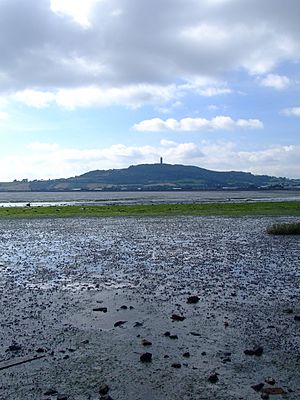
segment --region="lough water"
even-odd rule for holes
[[[88,205],[137,204],[182,203],[200,203],[219,202],[221,203],[250,201],[300,201],[300,190],[296,191],[288,190],[280,190],[278,191],[194,191],[142,192],[44,192],[0,192],[0,207],[21,207],[29,203],[33,206],[60,205]]]

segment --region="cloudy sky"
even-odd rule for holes
[[[48,178],[73,176],[94,169],[122,168],[133,164],[158,162],[161,155],[167,163],[195,165],[214,170],[242,170],[257,173],[300,178],[300,138],[299,134],[300,112],[300,0],[29,0],[0,0],[0,180]]]

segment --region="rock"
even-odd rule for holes
[[[271,388],[265,388],[261,391],[264,393],[268,395],[281,395],[285,393],[285,392],[282,388],[278,387],[275,387]]]
[[[218,382],[219,378],[218,379],[218,374],[216,373],[211,374],[208,378],[208,380],[210,383],[214,383]]]
[[[197,296],[190,296],[189,298],[188,296],[187,303],[190,304],[195,304],[199,302],[200,298]]]
[[[105,384],[101,384],[99,388],[99,392],[100,396],[102,396],[106,395],[109,391],[110,389],[108,385],[104,383]]]
[[[294,318],[295,321],[300,321],[300,315],[296,315]]]
[[[139,327],[143,326],[143,323],[141,322],[135,322],[134,327]]]
[[[285,308],[284,313],[289,314],[293,314],[293,309],[289,308],[287,309],[286,310]]]
[[[204,351],[200,354],[203,356],[207,355],[208,354]]]
[[[152,344],[153,343],[147,340],[148,339],[143,339],[142,341],[142,345],[145,346],[151,346]]]
[[[170,335],[169,338],[175,340],[173,339],[178,339],[178,336],[174,334],[172,335]]]
[[[170,337],[170,332],[168,331],[167,330],[164,334],[164,336],[169,337]]]
[[[274,378],[270,377],[267,377],[265,380],[265,382],[271,385],[275,385],[276,382]]]
[[[44,396],[52,396],[57,394],[58,393],[57,390],[52,388],[53,389],[48,389],[44,394]]]
[[[269,399],[269,395],[265,393],[262,393],[261,395],[261,399],[266,400],[268,400]]]
[[[174,321],[183,321],[186,319],[184,318],[186,317],[182,316],[176,314],[172,314],[171,319]]]
[[[68,400],[68,396],[63,394],[60,394],[57,396],[57,400]]]
[[[9,346],[7,350],[7,351],[11,351],[13,352],[22,350],[22,346],[17,344],[13,344]]]
[[[263,348],[259,346],[260,347],[257,347],[253,349],[249,350],[245,350],[244,353],[246,355],[250,355],[250,356],[254,355],[257,356],[261,356],[263,353]]]
[[[93,311],[107,313],[107,307],[95,307],[97,308],[93,308]]]
[[[151,362],[152,360],[152,353],[145,352],[147,353],[143,353],[140,357],[140,361],[143,362]]]
[[[261,391],[264,386],[264,383],[261,383],[253,385],[250,387],[255,390],[257,392]]]
[[[128,308],[126,305],[122,305],[120,308],[120,309],[125,310],[129,309]]]
[[[114,327],[118,327],[121,326],[127,322],[128,321],[117,321],[114,325]]]
[[[183,357],[188,358],[190,357],[190,353],[189,352],[185,352],[184,354],[183,352]]]
[[[189,333],[193,336],[201,336],[201,334],[195,332],[191,332]]]
[[[174,363],[170,366],[177,369],[181,368],[181,364],[179,363]]]
[[[35,351],[38,353],[44,353],[46,350],[42,348],[39,348]]]

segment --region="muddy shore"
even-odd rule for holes
[[[269,398],[295,400],[300,398],[300,323],[295,317],[300,316],[300,242],[298,236],[276,237],[266,235],[266,227],[275,222],[290,221],[289,217],[265,218],[170,217],[162,218],[129,218],[17,220],[2,220],[0,226],[0,344],[0,398],[4,400],[52,400],[65,397],[70,400],[99,399],[98,390],[101,383],[107,383],[111,389],[109,393],[113,399],[152,400],[260,399],[266,388],[280,388],[284,393]],[[142,363],[139,357],[146,352],[152,353],[152,362]],[[246,355],[244,350],[263,349],[260,355]],[[196,304],[187,304],[190,295],[200,296]],[[175,321],[170,317],[174,314],[185,317],[184,321]],[[264,382],[262,390],[256,391],[251,386]],[[218,373],[216,383],[207,378]],[[274,378],[274,385],[265,382],[266,378]],[[143,339],[152,342],[147,346],[143,346]],[[119,321],[127,321],[119,326],[113,326]]]

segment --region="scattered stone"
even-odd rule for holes
[[[53,389],[48,389],[44,394],[44,396],[52,396],[57,394],[58,393],[57,390],[52,388]]]
[[[265,393],[262,393],[261,395],[261,399],[266,400],[268,400],[269,399],[269,395]]]
[[[210,383],[214,383],[218,382],[219,378],[218,379],[218,374],[216,373],[211,374],[208,378],[208,380]]]
[[[175,340],[173,339],[178,339],[178,336],[174,334],[172,335],[170,335],[169,338]]]
[[[139,327],[143,326],[143,323],[141,322],[135,322],[134,327]]]
[[[125,305],[122,305],[120,308],[121,309],[126,310],[129,308]]]
[[[152,353],[145,352],[147,353],[143,353],[140,357],[140,361],[143,362],[151,362],[152,360]]]
[[[170,335],[171,335],[169,331],[167,331],[163,334],[165,335],[163,336],[170,337]]]
[[[109,391],[110,389],[108,385],[106,384],[101,384],[99,388],[99,392],[100,396],[102,396],[106,395]]]
[[[275,385],[276,382],[274,378],[270,377],[267,377],[265,380],[265,382],[271,385]]]
[[[6,351],[11,351],[13,352],[22,350],[22,346],[17,344],[14,344],[10,345]]]
[[[293,309],[289,308],[287,309],[286,310],[285,308],[284,313],[289,314],[293,314]]]
[[[143,339],[142,341],[142,345],[145,346],[151,346],[152,344],[153,343],[147,340],[148,339]]]
[[[132,306],[130,306],[129,309],[132,310],[135,308]]]
[[[181,368],[181,364],[179,363],[174,363],[170,366],[177,369]]]
[[[170,358],[169,357],[169,355],[164,355],[164,359]]]
[[[246,355],[254,356],[253,355],[257,356],[261,356],[263,353],[263,348],[261,347],[256,347],[256,348],[248,350],[245,350],[244,353]]]
[[[93,308],[93,311],[107,313],[107,307],[96,307],[98,308]]]
[[[253,385],[250,387],[255,390],[257,392],[261,391],[264,386],[264,383],[261,383]]]
[[[230,324],[226,321],[224,322],[224,326],[227,328],[229,325]]]
[[[127,322],[128,321],[124,321],[120,320],[122,321],[117,321],[114,325],[114,327],[118,327],[121,326]]]
[[[46,350],[42,348],[39,348],[35,351],[38,353],[44,353]]]
[[[197,296],[190,296],[189,298],[188,296],[187,303],[190,304],[195,304],[199,302],[200,298]]]
[[[296,315],[294,318],[295,321],[300,321],[300,315]]]
[[[189,352],[185,352],[184,354],[183,352],[183,357],[188,358],[190,357],[190,353]]]
[[[63,394],[60,394],[57,396],[57,400],[68,400],[68,396]]]
[[[174,321],[183,321],[186,319],[184,318],[186,317],[182,316],[176,314],[172,314],[171,319]]]
[[[272,388],[265,388],[261,391],[264,391],[262,392],[268,395],[281,395],[285,393],[285,392],[282,388],[278,387],[274,387]]]
[[[200,334],[195,332],[191,332],[189,333],[193,336],[198,336],[198,337],[202,335]]]
[[[200,354],[203,356],[207,355],[208,354],[204,351]]]

